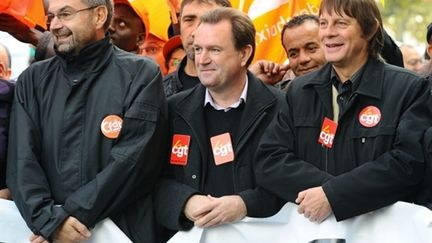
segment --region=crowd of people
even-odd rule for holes
[[[193,226],[206,228],[237,221],[247,217],[268,217],[277,213],[286,202],[298,203],[298,212],[311,221],[320,223],[333,213],[339,222],[401,201],[412,202],[432,209],[432,111],[431,82],[432,64],[409,45],[398,46],[384,29],[380,12],[374,0],[322,0],[318,15],[306,14],[294,16],[283,26],[280,43],[286,52],[288,63],[280,64],[265,60],[253,61],[256,45],[254,24],[246,14],[233,8],[229,0],[195,0],[171,1],[178,11],[178,24],[171,25],[168,41],[150,29],[148,15],[141,1],[115,0],[45,0],[48,30],[31,29],[10,16],[0,16],[0,29],[37,48],[34,61],[14,82],[9,82],[12,58],[4,45],[0,46],[0,198],[13,200],[33,235],[28,239],[32,243],[59,242],[84,242],[91,237],[94,226],[108,217],[134,242],[165,242],[178,231],[190,230]],[[432,56],[432,25],[428,25],[426,57]]]

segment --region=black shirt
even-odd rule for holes
[[[241,118],[242,112],[244,109],[244,102],[242,102],[239,107],[231,109],[227,111],[214,109],[210,104],[207,104],[205,108],[205,116],[207,128],[208,145],[209,149],[207,164],[207,171],[204,192],[213,196],[219,197],[225,195],[231,195],[235,192],[233,187],[234,183],[233,180],[234,174],[233,170],[235,161],[235,153],[234,156],[234,162],[229,162],[216,166],[212,150],[210,139],[211,137],[223,134],[228,132],[230,134],[233,151],[235,151],[234,142],[236,140],[239,127],[239,122]]]
[[[198,77],[191,76],[185,73],[184,69],[179,69],[179,77],[183,85],[182,90],[186,90],[195,87],[199,82],[200,84],[200,81]]]

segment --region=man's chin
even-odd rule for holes
[[[57,51],[57,52],[62,53],[60,54],[66,55],[70,54],[74,52],[75,48],[71,47],[70,45],[64,44],[59,44],[55,47]]]

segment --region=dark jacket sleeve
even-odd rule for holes
[[[425,161],[425,174],[423,177],[423,181],[418,195],[415,202],[418,204],[425,206],[432,210],[432,127],[427,129],[424,136]]]
[[[241,197],[245,204],[247,209],[247,217],[269,217],[273,215],[279,211],[286,202],[280,198],[261,187],[255,187],[257,188],[245,190],[237,194]]]
[[[10,114],[13,95],[14,89],[14,85],[5,80],[0,79],[0,190],[6,188],[6,159],[7,151],[8,135]]]
[[[157,222],[168,229],[177,231],[180,230],[190,230],[193,226],[193,222],[187,219],[183,212],[184,207],[188,199],[193,195],[197,194],[201,194],[199,191],[185,184],[183,184],[175,180],[168,177],[165,177],[161,179],[156,188],[155,201],[155,213]]]
[[[162,167],[165,155],[164,151],[167,139],[167,105],[162,86],[161,72],[148,71],[146,67],[141,67],[141,71],[137,73],[128,98],[132,99],[131,106],[127,108],[123,119],[122,130],[115,144],[111,150],[111,161],[108,166],[98,173],[95,179],[83,186],[67,198],[63,207],[70,214],[76,217],[83,223],[90,227],[106,217],[117,213],[129,204],[151,192]]]
[[[309,163],[298,158],[295,153],[296,148],[293,118],[289,101],[289,93],[294,91],[289,88],[286,98],[286,102],[284,102],[278,113],[264,133],[261,139],[256,155],[255,163],[256,167],[255,173],[258,184],[267,190],[288,201],[294,202],[297,197],[298,192],[313,187],[319,186],[326,181],[333,177],[333,176],[321,170]]]
[[[391,150],[384,153],[375,160],[366,163],[354,169],[348,173],[342,174],[326,182],[323,187],[331,206],[337,220],[342,220],[368,212],[391,204],[403,199],[412,198],[417,191],[423,178],[425,165],[424,160],[423,140],[425,130],[431,126],[431,119],[432,115],[431,106],[431,98],[430,89],[426,80],[414,82],[407,93],[411,95],[404,97],[406,106],[399,120],[394,141]]]
[[[41,149],[41,142],[40,125],[37,119],[32,118],[31,114],[38,114],[35,107],[36,102],[29,87],[31,84],[28,79],[28,72],[25,72],[18,80],[15,90],[15,98],[12,107],[9,134],[9,138],[7,172],[7,184],[12,194],[13,199],[21,214],[29,227],[35,234],[43,235],[47,240],[51,235],[64,220],[68,215],[61,206],[56,205],[52,198],[49,183],[44,171],[39,162],[39,158]]]

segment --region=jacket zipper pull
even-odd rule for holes
[[[365,143],[366,139],[364,136],[361,141],[363,145]]]

